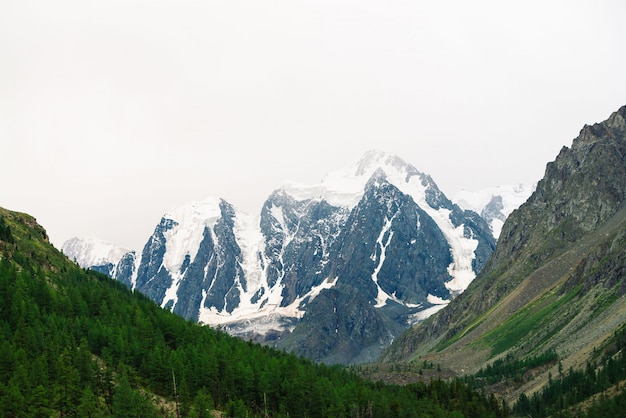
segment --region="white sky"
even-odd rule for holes
[[[287,181],[317,183],[326,173],[355,162],[366,150],[374,148],[396,154],[431,176],[449,197],[461,189],[477,189],[503,184],[536,182],[564,144],[569,146],[584,125],[602,121],[626,102],[626,1],[499,1],[247,0],[193,1],[119,0],[0,0],[0,206],[32,214],[47,230],[57,248],[71,236],[95,237],[140,250],[164,213],[174,206],[216,195],[250,213],[258,212],[267,196]]]

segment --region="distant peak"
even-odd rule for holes
[[[175,221],[180,222],[186,219],[192,220],[206,220],[218,217],[220,213],[220,205],[223,200],[212,196],[200,201],[193,201],[183,205],[174,207],[167,212],[164,217]]]
[[[129,253],[128,249],[116,245],[97,238],[83,238],[73,237],[65,242],[61,248],[62,252],[69,258],[77,262],[80,266],[85,268],[94,266],[103,265],[108,263],[117,264],[124,254]]]
[[[400,171],[418,171],[396,155],[378,150],[369,150],[361,157],[356,166],[355,176],[365,176],[370,177],[378,168],[391,168]]]
[[[377,150],[369,150],[354,164],[326,174],[320,184],[309,186],[290,184],[283,186],[283,190],[297,200],[314,199],[323,199],[333,206],[346,207],[352,207],[358,203],[362,196],[368,183],[373,176],[379,178],[383,174],[387,181],[399,187],[403,187],[410,183],[412,177],[419,177],[422,187],[437,188],[431,178],[420,172],[416,168],[399,157],[393,154]]]

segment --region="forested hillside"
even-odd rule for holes
[[[305,359],[237,339],[207,327],[202,327],[158,307],[146,297],[130,291],[122,284],[96,272],[83,270],[69,261],[49,243],[44,229],[31,216],[0,209],[0,416],[158,417],[167,416],[207,417],[214,409],[235,417],[251,416],[335,417],[352,416],[506,416],[497,400],[477,394],[460,381],[448,383],[438,380],[406,386],[391,386],[365,381],[339,367],[319,365]]]

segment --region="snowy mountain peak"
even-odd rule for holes
[[[398,173],[403,173],[406,175],[414,175],[419,173],[415,168],[396,155],[376,150],[371,150],[366,152],[356,165],[355,177],[365,177],[369,178],[376,170],[380,168],[387,173],[393,172]]]
[[[101,240],[92,238],[88,239],[74,237],[68,240],[63,244],[61,249],[63,253],[80,265],[81,267],[85,268],[110,264],[116,265],[120,260],[129,250]]]
[[[202,223],[210,227],[220,216],[220,203],[223,201],[214,197],[209,197],[201,201],[194,201],[181,206],[177,206],[169,210],[164,216],[164,218],[173,220],[180,225],[195,224]]]
[[[209,197],[201,201],[194,201],[182,206],[174,207],[163,216],[163,219],[168,219],[174,222],[172,227],[164,233],[167,245],[164,262],[165,267],[171,272],[177,272],[188,255],[193,262],[204,235],[204,231],[205,227],[212,228],[220,217],[222,204],[227,203],[223,200],[212,197]]]
[[[304,200],[311,199],[324,200],[335,207],[353,208],[360,200],[364,193],[366,184],[379,170],[386,176],[388,181],[398,187],[409,182],[413,176],[419,176],[422,181],[429,178],[399,157],[393,154],[375,150],[370,150],[361,157],[356,164],[328,173],[322,180],[320,184],[308,186],[293,183],[289,183],[281,188],[296,200]]]

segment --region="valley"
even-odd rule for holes
[[[43,311],[69,303],[79,318],[93,310],[91,304],[52,295],[64,288],[68,271],[76,284],[82,281],[112,284],[129,295],[145,294],[142,304],[155,302],[167,318],[178,318],[197,333],[229,331],[249,341],[228,337],[232,344],[299,357],[301,371],[309,367],[329,379],[344,379],[344,371],[371,381],[371,397],[400,390],[404,401],[419,392],[431,402],[443,392],[483,390],[487,398],[475,398],[486,416],[574,414],[613,414],[626,397],[622,387],[626,379],[626,225],[626,106],[603,122],[584,127],[570,148],[564,147],[525,203],[510,212],[495,244],[494,229],[475,212],[461,209],[442,193],[431,178],[395,156],[371,151],[352,169],[330,176],[341,188],[328,181],[314,187],[279,189],[269,197],[257,222],[252,221],[223,199],[211,199],[174,209],[163,217],[141,252],[116,252],[111,246],[74,241],[64,249],[76,254],[62,254],[48,244],[45,231],[26,215],[2,211],[3,275],[11,292],[25,280],[33,280],[31,307],[44,300]],[[143,373],[157,367],[144,364],[110,341],[104,343],[125,361],[125,376],[117,384],[138,388],[156,385],[155,395],[168,396],[158,388],[165,383]],[[18,347],[15,334],[26,312],[5,298],[6,336]],[[252,411],[260,406],[260,393],[234,406],[212,391],[214,407]],[[101,361],[114,361],[95,334],[81,336]],[[389,404],[380,400],[354,406],[362,413],[375,404],[384,417]],[[82,270],[64,256],[79,260],[98,260],[101,265]],[[304,412],[302,404],[277,402],[274,410],[280,417],[281,408]],[[235,380],[246,374],[244,358],[235,359]],[[176,350],[181,341],[162,330],[164,338],[170,350]],[[100,248],[119,259],[114,263],[88,249]],[[114,410],[105,395],[90,401]],[[7,366],[11,377],[21,360],[12,357]],[[249,365],[255,382],[264,373]],[[252,383],[240,381],[231,390],[236,391]],[[192,372],[181,379],[189,384],[194,378]],[[307,404],[305,410],[317,410],[317,405]],[[220,382],[228,376],[219,371]],[[95,314],[109,310],[101,306]]]

